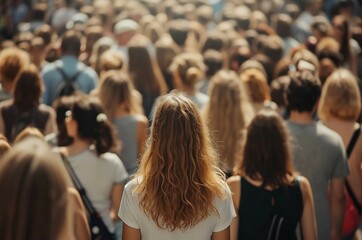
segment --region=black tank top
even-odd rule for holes
[[[239,207],[239,228],[238,239],[269,240],[291,240],[296,239],[296,228],[301,218],[303,210],[303,201],[299,181],[295,178],[291,184],[292,185],[280,187],[274,190],[266,190],[263,188],[254,186],[242,177],[241,180],[241,195]]]

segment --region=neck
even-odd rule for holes
[[[313,116],[312,112],[305,112],[291,111],[289,121],[300,124],[309,124],[314,122],[313,117]]]
[[[90,141],[87,140],[83,140],[77,137],[74,137],[74,139],[73,143],[69,146],[68,147],[68,151],[69,155],[74,155],[84,151],[84,150],[88,149],[91,144]]]
[[[118,108],[117,109],[116,113],[116,117],[121,117],[127,115],[129,115],[130,114],[128,110],[124,104],[120,104]]]

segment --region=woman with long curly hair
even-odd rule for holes
[[[235,214],[231,198],[231,194],[225,182],[222,171],[217,167],[217,159],[210,142],[205,125],[195,104],[186,96],[173,92],[159,99],[156,109],[147,146],[134,179],[126,185],[122,198],[119,214],[124,224],[123,229],[123,239],[154,239],[206,239],[220,240],[229,239],[229,226]]]

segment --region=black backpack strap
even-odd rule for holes
[[[60,153],[60,155],[67,170],[71,178],[74,185],[78,191],[82,199],[86,209],[90,215],[91,214],[97,213],[94,207],[86,193],[86,192],[82,184],[78,178],[75,172],[69,162],[69,161],[66,156],[62,153]]]
[[[62,76],[63,81],[70,83],[74,83],[77,79],[78,77],[82,72],[84,68],[83,67],[80,69],[79,70],[77,69],[76,73],[71,77],[67,76],[67,75],[62,67],[58,66],[56,66],[56,68],[58,71]]]
[[[349,158],[357,141],[359,136],[361,132],[361,127],[360,127],[356,129],[355,130],[347,147],[346,152],[348,158]]]
[[[346,153],[348,158],[349,158],[357,141],[359,136],[361,132],[361,127],[360,127],[356,129],[355,130],[347,147]],[[356,197],[351,188],[350,184],[349,184],[347,179],[345,179],[345,186],[348,193],[349,194],[354,205],[360,215],[362,214],[362,207],[359,203]]]

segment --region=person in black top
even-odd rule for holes
[[[234,176],[228,179],[228,183],[233,193],[233,201],[238,216],[231,226],[231,240],[242,239],[264,240],[279,239],[297,239],[296,229],[299,222],[301,226],[301,233],[304,239],[315,240],[317,235],[312,193],[309,181],[305,178],[301,176],[296,176],[293,170],[290,151],[288,135],[282,119],[275,111],[269,110],[262,110],[253,120],[248,129],[247,138],[243,155],[243,160],[237,168],[239,176]]]

